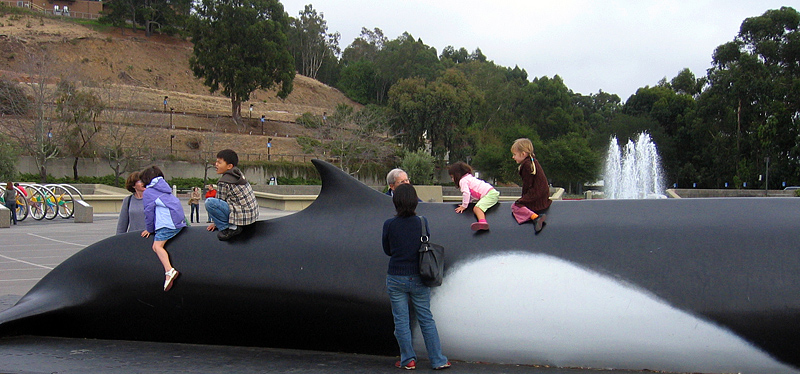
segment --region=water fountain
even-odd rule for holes
[[[616,136],[611,139],[605,165],[604,180],[604,190],[606,198],[613,199],[629,199],[664,198],[664,192],[663,175],[656,147],[648,133],[641,133],[634,142],[631,138],[622,150],[619,145]]]

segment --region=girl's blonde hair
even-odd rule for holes
[[[527,138],[520,138],[515,140],[511,147],[511,152],[518,152],[527,153],[531,159],[531,170],[532,170],[531,174],[534,175],[536,174],[536,167],[533,161],[535,157],[534,153],[534,149],[531,141]]]
[[[531,141],[527,138],[520,138],[515,140],[511,147],[511,152],[523,152],[528,154],[534,157],[533,153],[534,149]]]

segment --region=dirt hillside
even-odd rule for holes
[[[170,140],[177,156],[180,151],[188,151],[190,140],[205,139],[213,132],[213,148],[231,147],[241,153],[255,154],[268,153],[259,118],[264,115],[268,121],[263,126],[264,136],[274,136],[272,154],[301,154],[300,148],[294,139],[299,135],[314,135],[307,130],[294,124],[296,118],[306,112],[321,115],[325,112],[332,113],[338,103],[361,107],[337,90],[312,79],[299,75],[295,77],[293,91],[285,101],[277,98],[274,91],[258,91],[252,94],[249,102],[242,103],[242,115],[246,118],[253,116],[245,128],[235,126],[230,118],[230,100],[218,93],[213,94],[193,75],[187,63],[192,52],[191,42],[163,35],[146,38],[142,32],[112,28],[105,31],[96,31],[84,26],[52,18],[28,15],[4,14],[0,19],[0,76],[23,82],[28,80],[28,52],[44,47],[53,59],[53,75],[79,82],[86,89],[91,89],[101,96],[109,107],[100,120],[145,126],[153,141],[147,144],[151,147],[170,148]],[[169,98],[166,110],[163,103],[165,95]],[[252,113],[248,110],[252,103]]]

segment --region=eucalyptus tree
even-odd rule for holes
[[[760,16],[745,19],[741,25],[739,33],[733,40],[716,48],[713,55],[713,65],[708,74],[708,88],[699,98],[704,119],[717,140],[724,143],[719,148],[733,149],[733,154],[725,162],[735,166],[737,176],[758,174],[766,168],[766,157],[771,159],[771,180],[800,183],[800,91],[800,38],[800,13],[788,6],[778,9],[769,10]]]
[[[294,58],[297,71],[302,75],[316,79],[318,74],[324,63],[335,63],[341,51],[339,44],[340,36],[338,32],[330,33],[323,13],[319,13],[309,4],[299,13],[299,17],[290,19],[290,29],[289,33],[290,49]]]
[[[432,155],[441,161],[449,153],[451,159],[459,159],[469,154],[470,140],[467,136],[467,128],[474,122],[475,112],[484,99],[483,94],[472,85],[460,71],[453,69],[447,69],[433,82],[428,82],[421,78],[402,79],[389,90],[389,105],[397,114],[393,127],[402,142],[405,149],[412,151],[429,147]]]
[[[258,89],[268,90],[276,86],[280,86],[276,96],[284,100],[292,91],[295,72],[293,58],[290,52],[288,38],[289,20],[279,0],[203,0],[196,8],[196,12],[191,21],[191,34],[194,45],[193,54],[189,62],[195,76],[204,79],[204,84],[209,87],[212,93],[221,89],[223,94],[231,99],[231,111],[235,123],[241,123],[241,102],[249,100],[252,92]]]
[[[362,27],[361,34],[342,53],[340,74],[337,81],[337,87],[343,91],[348,97],[362,104],[377,103],[382,94],[378,93],[378,87],[384,85],[378,76],[376,63],[377,55],[388,41],[381,29],[377,28],[370,30]]]

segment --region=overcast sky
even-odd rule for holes
[[[280,0],[289,16],[297,17],[307,3],[324,16],[330,32],[340,32],[342,50],[360,35],[361,28],[380,28],[391,41],[406,31],[436,49],[438,54],[448,45],[473,51],[479,47],[485,56],[499,65],[509,67],[517,65],[527,71],[529,78],[559,75],[573,92],[586,95],[603,91],[619,95],[623,102],[640,87],[653,86],[665,76],[670,81],[682,68],[689,68],[697,77],[704,76],[711,65],[711,56],[716,47],[734,39],[744,18],[762,15],[766,10],[789,6],[800,10],[800,0],[666,0],[662,1],[640,0],[595,1],[591,0],[460,0],[405,0]]]

